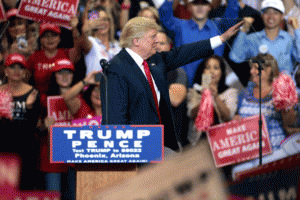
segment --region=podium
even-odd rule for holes
[[[76,200],[90,200],[94,199],[99,192],[122,182],[127,179],[137,174],[137,164],[93,164],[95,168],[90,171],[93,166],[89,166],[90,164],[85,166],[81,165],[76,167],[77,172],[76,173]]]
[[[74,164],[76,172],[76,199],[81,200],[85,200],[94,199],[96,193],[117,184],[130,177],[134,176],[137,172],[137,163],[155,163],[163,161],[164,156],[163,153],[163,125],[106,125],[104,126],[52,126],[50,134],[50,161],[54,163],[65,163]]]

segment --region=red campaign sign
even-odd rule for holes
[[[94,126],[101,125],[102,119],[103,118],[100,116],[95,117],[91,118],[77,119],[72,121],[72,125],[79,126]]]
[[[4,190],[2,191],[0,188],[0,199],[11,200],[59,200],[61,199],[61,195],[60,192],[52,191],[26,191],[14,190],[10,192],[8,192]]]
[[[0,156],[0,189],[6,190],[8,191],[12,191],[13,189],[18,187],[20,178],[20,169],[21,165],[20,158],[17,154],[5,153],[1,153]]]
[[[69,23],[72,17],[76,15],[79,0],[21,0],[20,7],[19,5],[18,12],[18,16],[24,18],[25,18],[36,21],[53,23],[64,27],[69,28]]]
[[[49,96],[48,98],[47,96],[47,101],[48,117],[50,117],[54,118],[56,122],[55,125],[70,125],[73,118],[62,96]]]
[[[5,11],[1,0],[0,3],[0,22],[5,21],[6,20]]]
[[[215,126],[211,127],[208,131],[208,137],[211,149],[213,153],[214,160],[217,167],[222,167],[228,165],[234,164],[253,159],[259,157],[259,115],[241,119],[240,121],[235,120]],[[262,119],[262,155],[270,154],[272,150],[269,139],[269,135],[266,127],[266,123],[264,117]]]

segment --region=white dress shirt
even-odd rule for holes
[[[139,67],[145,76],[146,80],[147,79],[144,68],[143,64],[142,64],[144,60],[143,59],[142,57],[130,49],[129,48],[125,48],[125,49],[133,59]],[[158,103],[159,105],[160,99],[160,91],[158,89],[152,76],[152,73],[151,75],[154,85],[155,90],[157,97]]]

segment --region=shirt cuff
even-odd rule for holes
[[[153,0],[153,2],[156,8],[159,9],[165,1],[166,0]]]
[[[220,36],[216,36],[211,38],[210,37],[211,48],[214,49],[222,45],[222,42]]]

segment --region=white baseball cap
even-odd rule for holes
[[[278,10],[282,13],[285,13],[285,8],[283,3],[282,0],[265,0],[262,2],[261,9],[262,11],[267,8],[273,8]]]

